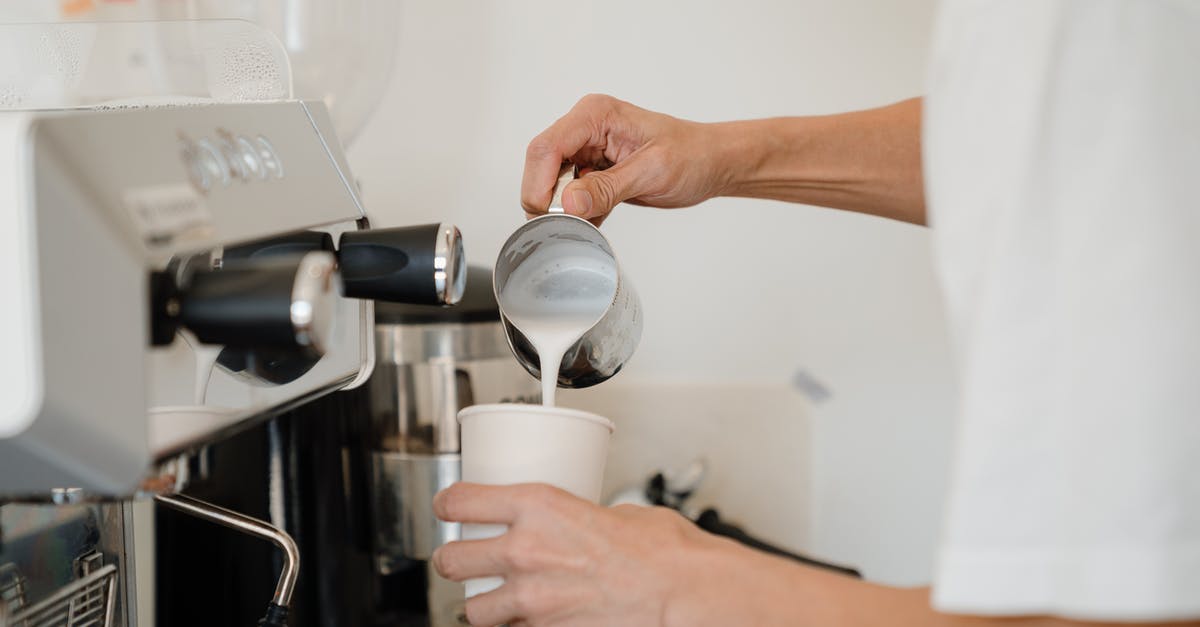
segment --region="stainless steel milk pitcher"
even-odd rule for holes
[[[611,302],[603,314],[565,353],[558,370],[557,386],[568,388],[582,388],[591,386],[611,378],[625,365],[634,352],[640,339],[643,324],[640,301],[630,282],[622,272],[610,245],[600,230],[585,220],[562,212],[560,199],[563,187],[573,178],[573,171],[565,167],[556,187],[550,213],[528,221],[511,235],[501,249],[493,275],[493,286],[498,303],[502,301],[500,296],[515,268],[538,254],[543,245],[564,240],[586,243],[611,259],[616,272],[616,289]],[[510,346],[519,363],[532,375],[541,378],[539,355],[524,333],[507,316],[501,303],[501,320]]]

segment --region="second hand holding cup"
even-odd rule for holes
[[[594,503],[599,502],[609,442],[613,431],[612,421],[598,415],[574,409],[508,403],[467,407],[460,412],[463,481],[491,485],[507,485],[527,483],[547,483]],[[507,525],[463,524],[461,532],[464,540],[493,538],[507,532]],[[466,580],[466,598],[494,590],[504,583],[501,577]]]

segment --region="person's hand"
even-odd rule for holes
[[[527,149],[521,196],[528,218],[546,212],[563,161],[573,162],[580,170],[581,177],[564,188],[563,203],[565,212],[587,219],[598,225],[618,203],[623,202],[666,208],[687,207],[721,194],[730,177],[721,148],[726,143],[720,136],[720,126],[691,122],[645,110],[606,95],[589,95],[580,100],[568,113],[532,140]]]
[[[473,626],[490,627],[501,624],[576,627],[671,627],[717,625],[799,625],[788,606],[805,595],[796,577],[800,567],[708,534],[670,509],[627,506],[604,508],[547,485],[488,486],[458,483],[435,496],[434,511],[444,521],[509,524],[508,532],[496,538],[455,542],[440,547],[433,555],[433,565],[442,576],[454,581],[501,575],[506,582],[499,589],[468,599],[465,613]]]

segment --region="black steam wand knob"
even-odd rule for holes
[[[333,325],[339,289],[336,258],[328,252],[309,252],[301,255],[291,255],[227,265],[219,270],[200,270],[191,275],[176,293],[177,303],[168,309],[176,310],[178,323],[192,332],[201,343],[250,348],[299,348],[322,354],[328,346]]]
[[[347,297],[413,304],[452,305],[461,299],[465,284],[467,268],[460,231],[455,226],[443,223],[408,227],[348,231],[341,234],[338,247],[338,260],[343,283],[343,294]]]

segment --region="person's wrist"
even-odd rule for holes
[[[727,619],[725,606],[730,600],[725,595],[735,594],[722,580],[730,559],[737,561],[736,549],[731,553],[730,548],[736,545],[725,539],[712,536],[696,528],[689,530],[684,548],[672,552],[670,585],[663,600],[661,627],[703,627],[732,624]]]
[[[710,143],[714,157],[714,180],[718,182],[714,196],[746,196],[754,186],[768,162],[773,149],[773,139],[764,127],[770,121],[764,120],[749,120],[717,123],[708,125],[711,136]]]
[[[700,582],[696,581],[687,565],[700,562],[696,557],[696,547],[691,546],[681,555],[672,555],[673,571],[667,593],[663,596],[660,623],[660,627],[696,627],[695,617],[699,613],[696,606],[697,594],[703,594],[698,590]]]
[[[705,563],[706,548],[698,529],[690,526],[690,522],[682,521],[687,527],[677,538],[679,543],[672,546],[661,554],[663,560],[658,571],[661,577],[660,581],[665,587],[661,590],[659,627],[695,627],[696,623],[692,620],[696,614],[696,596],[703,584],[702,578],[696,576],[698,567]]]

